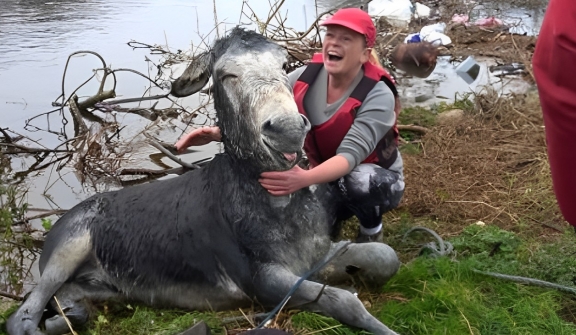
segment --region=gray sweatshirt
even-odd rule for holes
[[[338,148],[336,153],[346,158],[350,166],[350,171],[362,162],[373,151],[380,140],[393,126],[395,121],[395,114],[394,110],[395,102],[393,94],[389,87],[383,82],[378,82],[368,94],[357,112],[354,122]],[[309,120],[312,126],[319,125],[329,120],[347,99],[364,75],[362,69],[358,74],[350,87],[339,100],[331,104],[327,104],[327,91],[328,73],[322,68],[313,84],[309,88],[304,100],[304,107],[308,115]],[[292,88],[306,67],[305,65],[288,74]],[[403,174],[403,164],[401,156],[398,151],[398,157],[389,170]]]

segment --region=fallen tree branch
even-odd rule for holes
[[[27,217],[20,221],[14,222],[13,225],[16,225],[23,224],[31,220],[39,219],[47,217],[53,215],[60,215],[65,213],[69,210],[65,210],[59,209],[58,210],[54,210],[48,211],[44,213],[38,214],[33,216]]]
[[[169,158],[180,165],[189,169],[199,169],[200,167],[199,165],[192,163],[188,163],[183,161],[179,158],[174,155],[167,149],[155,140],[147,136],[149,139],[149,143],[153,146],[159,150]]]
[[[21,145],[10,143],[0,143],[0,146],[4,146],[22,150],[19,152],[10,150],[10,151],[5,152],[5,154],[12,154],[29,153],[33,154],[34,153],[71,153],[73,152],[69,150],[57,149],[51,149],[35,148],[31,148]]]
[[[0,127],[0,131],[3,135],[6,142],[7,143],[13,143],[13,141],[11,137],[5,130],[6,129],[1,128]],[[7,129],[9,128],[5,128]]]
[[[165,94],[161,95],[158,95],[147,97],[132,98],[113,100],[114,101],[103,102],[102,105],[113,105],[125,103],[138,102],[150,100],[156,100],[164,98],[168,98],[169,94]]]
[[[85,110],[88,108],[92,107],[97,103],[101,102],[107,99],[110,99],[116,97],[116,93],[112,90],[108,90],[110,91],[104,91],[93,96],[79,103],[78,104],[78,108],[81,110]]]
[[[170,174],[181,174],[189,169],[183,167],[174,168],[165,170],[139,169],[141,168],[127,168],[122,170],[118,175],[140,175],[157,176],[159,177]]]
[[[78,106],[78,99],[77,95],[74,94],[68,103],[70,108],[69,108],[73,118],[74,124],[75,136],[81,136],[87,133],[88,129],[83,119]]]
[[[0,291],[0,296],[11,299],[17,301],[23,301],[24,299],[23,297],[6,292],[2,291]]]
[[[421,126],[411,125],[397,125],[398,130],[402,130],[418,132],[424,134],[425,134],[430,131],[429,129]]]

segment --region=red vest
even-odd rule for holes
[[[316,166],[336,155],[337,149],[353,124],[357,110],[378,81],[384,81],[391,90],[396,98],[397,92],[394,81],[388,73],[383,69],[368,62],[363,65],[364,76],[347,99],[329,120],[319,125],[312,126],[305,140],[304,149],[312,166]],[[397,157],[398,130],[395,121],[394,125],[386,135],[380,140],[375,149],[362,163],[375,163],[385,168],[389,168],[393,164]],[[293,89],[295,100],[300,113],[307,116],[303,102],[310,85],[314,82],[323,66],[322,54],[314,54],[311,61],[296,82]],[[395,117],[399,116],[395,113]]]

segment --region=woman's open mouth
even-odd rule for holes
[[[328,52],[328,60],[333,61],[339,61],[343,59],[344,58],[340,55],[334,52]]]

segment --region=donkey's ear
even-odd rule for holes
[[[212,52],[205,52],[194,58],[182,75],[173,82],[170,94],[176,97],[185,97],[193,94],[201,90],[208,82],[211,75],[211,66]]]

